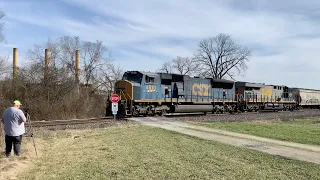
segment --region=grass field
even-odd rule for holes
[[[18,175],[17,179],[60,179],[149,179],[264,179],[320,179],[320,166],[308,163],[276,157],[254,151],[234,147],[210,141],[200,139],[156,128],[136,125],[123,125],[116,127],[111,127],[104,129],[71,131],[61,131],[54,134],[49,134],[43,135],[41,139],[37,139],[40,157],[36,159],[23,171]],[[25,146],[29,145],[28,153],[34,153],[30,140],[25,140]]]
[[[275,120],[243,122],[209,122],[211,123],[205,122],[188,122],[192,124],[221,129],[228,130],[235,132],[244,133],[269,138],[280,140],[288,141],[306,144],[320,145],[320,117],[316,118],[293,119],[281,120]]]

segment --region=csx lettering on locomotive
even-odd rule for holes
[[[204,96],[209,96],[209,85],[207,84],[198,84],[196,83],[192,85],[192,93],[193,95]]]

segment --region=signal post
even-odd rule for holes
[[[116,116],[118,109],[118,103],[120,98],[119,97],[117,94],[112,94],[110,98],[110,99],[112,103],[112,111],[114,116],[114,120],[116,120]]]

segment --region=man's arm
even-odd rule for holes
[[[25,115],[21,109],[20,114],[20,119],[22,122],[26,122],[27,120]]]

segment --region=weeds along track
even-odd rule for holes
[[[106,127],[114,125],[125,122],[127,121],[125,121],[119,122],[121,121],[114,121],[113,117],[102,117],[104,118],[99,118],[81,119],[63,120],[59,120],[39,121],[30,121],[25,124],[26,130],[27,133],[33,130],[37,131],[42,129],[45,130],[54,130],[75,129],[82,129],[99,128]]]
[[[60,120],[42,121],[34,121],[28,122],[24,125],[27,127],[31,126],[34,127],[42,127],[49,126],[66,125],[83,124],[91,123],[106,122],[110,121],[113,118],[108,118],[109,117],[105,118],[100,118],[82,119],[78,119],[64,120]]]

